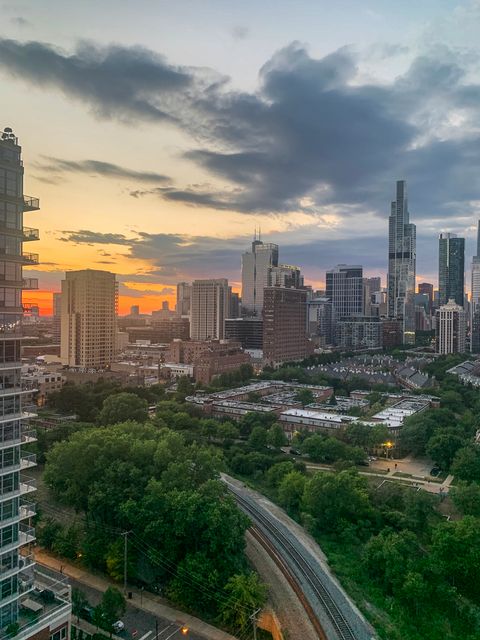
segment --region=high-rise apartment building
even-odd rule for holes
[[[300,268],[296,266],[282,264],[272,267],[269,272],[268,286],[277,286],[289,288],[302,288],[304,283]]]
[[[192,286],[191,283],[183,282],[177,284],[176,312],[180,316],[190,316]]]
[[[332,312],[332,303],[327,297],[315,297],[307,301],[307,333],[309,338],[321,347],[334,344]]]
[[[406,181],[402,180],[396,182],[396,199],[391,204],[389,222],[388,280],[387,284],[388,300],[388,317],[402,320],[404,343],[414,343],[415,335],[415,306],[412,299],[415,289],[416,261],[416,226],[410,222],[409,216]]]
[[[23,213],[39,209],[39,200],[23,194],[23,164],[21,158],[21,148],[11,129],[6,128],[0,138],[0,246],[1,250],[0,325],[0,382],[1,388],[0,462],[0,636],[20,640],[39,639],[52,640],[54,630],[58,630],[61,640],[68,638],[71,609],[68,585],[52,582],[48,576],[36,570],[32,546],[36,536],[31,522],[35,514],[35,505],[30,496],[35,489],[35,481],[22,473],[36,464],[35,455],[22,450],[22,445],[36,441],[28,422],[29,414],[24,410],[23,401],[21,358],[22,316],[28,305],[22,305],[22,289],[32,285],[23,278],[22,266],[38,263],[38,256],[23,252],[23,243],[38,238],[38,230],[23,226]],[[49,595],[47,608],[46,589]]]
[[[275,367],[283,362],[301,360],[307,356],[306,322],[307,318],[307,295],[305,290],[279,287],[267,287],[264,292],[263,325],[263,348],[264,362]]]
[[[437,320],[436,325],[436,344],[437,352],[443,355],[448,354],[465,352],[466,320],[466,315],[462,306],[457,304],[454,299],[450,299],[447,304],[443,305],[437,310],[436,315]]]
[[[428,311],[431,312],[433,307],[434,297],[434,288],[432,283],[419,283],[418,288],[418,293],[427,295],[429,300]]]
[[[363,315],[363,270],[362,266],[341,264],[326,272],[326,297],[331,301],[333,313],[334,321],[348,317]]]
[[[228,316],[230,308],[230,300],[231,288],[229,287],[227,279],[194,280],[192,287],[191,304],[190,337],[194,340],[201,340],[224,339],[224,321]]]
[[[54,292],[52,295],[52,310],[53,314],[52,321],[52,332],[53,342],[56,344],[60,344],[61,338],[61,292]]]
[[[464,303],[464,269],[465,239],[457,237],[454,233],[441,233],[439,237],[439,306],[445,305],[452,298],[457,304],[463,307]]]
[[[245,252],[242,256],[242,309],[245,315],[249,315],[261,317],[263,306],[264,288],[270,285],[270,268],[278,266],[278,245],[270,243],[265,243],[255,238],[252,244],[251,251]]]
[[[115,274],[105,271],[88,269],[67,272],[62,284],[61,317],[61,360],[63,364],[72,367],[103,369],[113,363],[116,352],[116,320],[118,301],[118,292]]]
[[[380,317],[358,316],[356,317],[346,318],[336,323],[336,345],[342,349],[350,350],[373,349],[382,347],[382,325]]]
[[[365,316],[369,316],[378,315],[376,312],[375,301],[374,297],[376,293],[381,292],[381,277],[371,277],[369,278],[363,278],[363,312]]]
[[[263,319],[254,317],[238,317],[225,320],[225,339],[232,340],[240,343],[243,349],[248,350],[261,351],[263,348]]]

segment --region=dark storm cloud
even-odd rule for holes
[[[141,183],[167,183],[172,180],[167,176],[153,172],[143,172],[130,169],[112,163],[95,160],[72,161],[56,158],[46,157],[44,161],[38,164],[39,168],[48,173],[62,174],[66,172],[79,173],[84,173],[92,176],[96,176],[112,178],[126,179]]]
[[[321,215],[332,204],[340,216],[369,211],[387,217],[396,179],[408,180],[412,219],[443,218],[467,218],[474,213],[473,201],[480,199],[477,175],[480,168],[480,85],[471,79],[470,69],[478,69],[478,59],[472,52],[459,52],[440,47],[414,59],[408,70],[384,85],[362,82],[357,69],[360,57],[347,47],[319,59],[312,58],[303,47],[295,43],[276,53],[260,70],[258,91],[250,93],[234,91],[220,75],[200,69],[175,67],[152,51],[135,47],[80,45],[72,55],[41,43],[0,40],[0,65],[6,72],[40,86],[57,87],[69,96],[88,103],[99,117],[133,118],[140,122],[168,119],[193,137],[197,145],[183,156],[216,178],[214,187],[189,185],[163,186],[147,189],[140,187],[151,179],[108,162],[95,167],[99,174],[138,180],[139,188],[129,190],[133,197],[149,195],[197,207],[261,214],[300,211]],[[89,172],[96,161],[82,161],[70,169]],[[395,47],[389,47],[383,57],[397,53]]]
[[[162,104],[171,100],[172,96],[187,89],[193,80],[188,70],[168,64],[163,57],[145,48],[115,46],[101,47],[89,42],[80,43],[73,54],[69,54],[48,44],[37,42],[22,42],[0,38],[0,63],[6,73],[40,87],[60,89],[67,95],[88,104],[98,116],[105,118],[115,117],[124,120],[139,119],[145,121],[169,120],[174,118],[164,110],[172,108]]]

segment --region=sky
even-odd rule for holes
[[[25,214],[25,225],[40,228],[41,241],[25,248],[40,253],[40,265],[25,275],[40,278],[40,290],[25,297],[39,303],[42,313],[51,313],[51,291],[58,291],[66,269],[97,268],[115,272],[120,285],[120,313],[127,313],[131,304],[139,304],[143,313],[160,308],[164,299],[173,304],[176,282],[223,276],[239,291],[241,253],[249,247],[255,228],[261,228],[262,239],[280,244],[280,262],[300,265],[307,283],[321,288],[326,270],[340,263],[362,264],[366,276],[386,275],[388,216],[397,178],[407,180],[411,221],[417,224],[417,281],[437,282],[438,234],[447,230],[467,237],[466,266],[471,262],[480,207],[480,0],[364,0],[242,0],[112,0],[72,2],[65,0],[0,0],[0,74],[2,127],[12,126],[23,148],[26,193],[41,198],[41,211]]]

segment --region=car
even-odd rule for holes
[[[292,448],[290,448],[290,453],[296,455],[301,455],[301,453],[298,449]]]
[[[117,620],[112,626],[114,632],[117,633],[118,633],[124,630],[125,628],[123,621],[119,620]]]
[[[441,472],[441,470],[438,466],[434,466],[430,471],[430,475],[434,477],[438,476]]]
[[[86,605],[82,607],[80,614],[80,616],[89,622],[92,622],[94,617],[94,608],[88,605]]]

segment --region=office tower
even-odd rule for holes
[[[471,352],[476,354],[480,353],[480,305],[477,304],[476,308],[472,311],[471,315],[470,334],[470,348]]]
[[[264,362],[272,366],[276,366],[282,362],[302,360],[307,356],[306,322],[307,316],[307,310],[306,291],[292,288],[272,287],[267,287],[264,292],[263,325],[263,346]]]
[[[371,277],[369,278],[363,278],[363,312],[365,316],[379,315],[375,313],[376,309],[372,306],[374,303],[374,294],[375,294],[381,291],[381,277]]]
[[[133,316],[139,316],[140,314],[140,309],[139,305],[132,305],[130,308],[130,315]]]
[[[307,333],[308,337],[321,347],[325,346],[334,344],[332,312],[332,303],[327,297],[316,297],[307,301]]]
[[[463,307],[464,301],[464,265],[465,239],[457,237],[454,233],[441,233],[439,237],[439,306],[445,305],[452,298],[457,304]]]
[[[251,251],[245,252],[242,256],[242,308],[245,315],[261,317],[263,306],[263,289],[269,285],[270,269],[278,266],[278,245],[269,243],[265,243],[255,238],[252,244]]]
[[[436,313],[437,320],[436,325],[436,348],[437,352],[443,355],[448,354],[465,352],[466,318],[465,312],[462,306],[457,304],[452,298],[446,304],[441,306]]]
[[[60,344],[61,338],[61,292],[54,292],[53,294],[52,307],[53,311],[52,326],[52,332],[53,342],[56,344]]]
[[[23,227],[23,213],[39,210],[39,200],[23,194],[23,178],[24,170],[18,140],[9,128],[4,130],[0,140],[0,244],[2,255],[2,286],[0,300],[0,379],[2,400],[1,407],[0,445],[0,634],[2,638],[15,638],[21,640],[32,638],[51,638],[51,632],[58,630],[62,639],[68,637],[71,607],[68,597],[68,585],[62,584],[66,597],[59,596],[58,587],[46,586],[47,579],[35,565],[32,545],[35,539],[35,531],[31,525],[36,512],[31,494],[35,489],[35,480],[21,472],[35,466],[35,455],[22,451],[22,444],[34,443],[35,437],[27,422],[31,415],[24,410],[23,403],[21,352],[22,324],[23,311],[28,305],[22,305],[23,265],[38,262],[38,256],[23,253],[23,243],[38,237],[38,230]],[[42,597],[45,588],[49,589],[49,606]]]
[[[281,264],[277,266],[271,267],[269,271],[268,286],[277,286],[289,288],[302,288],[304,283],[300,268],[296,266]]]
[[[228,315],[229,318],[241,318],[241,302],[239,294],[231,291],[230,296],[230,303]]]
[[[424,282],[418,285],[418,294],[424,294],[428,296],[429,303],[427,311],[430,312],[432,311],[434,300],[434,289],[433,284]]]
[[[332,303],[334,321],[347,317],[363,315],[363,270],[362,266],[341,264],[326,272],[326,296]]]
[[[403,321],[389,318],[381,318],[382,332],[382,345],[384,349],[390,349],[399,346],[403,343]]]
[[[263,320],[259,318],[238,317],[225,320],[225,338],[236,341],[241,344],[242,348],[246,350],[256,350],[261,351],[263,348]]]
[[[118,301],[118,292],[115,274],[105,271],[88,269],[67,272],[62,284],[61,343],[61,360],[64,365],[83,368],[104,369],[113,362],[115,355],[116,318]]]
[[[228,315],[230,303],[230,294],[231,290],[226,279],[207,279],[193,281],[191,300],[191,311],[190,334],[192,340],[224,339],[224,320]]]
[[[477,237],[477,251],[476,255],[472,258],[471,279],[471,311],[473,315],[477,308],[480,303],[480,221],[478,222]]]
[[[191,283],[183,282],[177,284],[176,315],[183,316],[190,316],[192,286]]]
[[[382,344],[382,324],[379,317],[358,316],[343,319],[337,322],[336,327],[336,345],[342,349],[351,350],[372,349],[381,348]]]
[[[402,319],[403,323],[403,341],[408,344],[415,341],[415,318],[414,305],[411,299],[415,291],[416,259],[416,226],[409,221],[409,216],[406,181],[401,180],[396,182],[396,200],[391,203],[391,210],[389,221],[388,287],[388,317]]]

